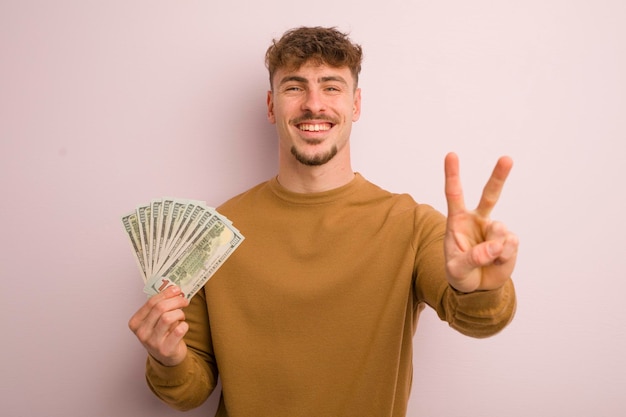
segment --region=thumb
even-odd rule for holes
[[[501,242],[497,241],[489,241],[491,242],[487,242],[487,253],[491,260],[492,261],[498,258],[502,253],[503,249],[503,245]]]
[[[497,241],[488,241],[480,244],[476,246],[470,251],[469,256],[468,262],[471,267],[481,267],[486,266],[491,264],[501,255],[503,250],[503,246],[501,242]]]

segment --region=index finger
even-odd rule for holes
[[[506,180],[513,166],[513,162],[511,158],[507,156],[502,156],[497,162],[492,173],[483,190],[482,196],[476,209],[476,212],[483,217],[488,217],[498,200]]]
[[[465,211],[465,206],[459,171],[459,163],[458,156],[454,153],[448,153],[445,158],[445,192],[448,210],[448,217],[459,212]]]

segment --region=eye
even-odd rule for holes
[[[338,93],[342,91],[343,90],[339,87],[335,86],[328,86],[323,89],[326,91],[332,93]]]

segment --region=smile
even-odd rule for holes
[[[327,131],[331,129],[332,128],[332,124],[328,123],[312,124],[308,123],[298,124],[298,128],[303,131],[312,131],[316,132],[321,131]]]

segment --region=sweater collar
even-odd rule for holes
[[[348,183],[340,187],[322,192],[310,193],[300,193],[289,191],[278,182],[278,176],[273,177],[268,183],[272,192],[280,199],[293,204],[304,205],[310,205],[325,204],[340,200],[356,192],[366,181],[364,177],[356,171],[354,178]]]

